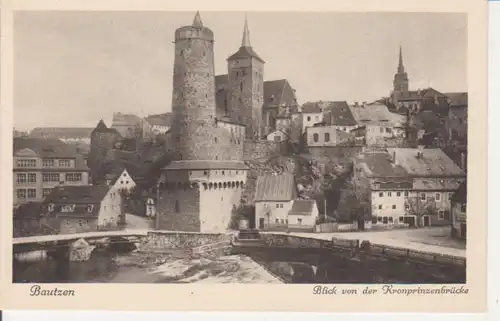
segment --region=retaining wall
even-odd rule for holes
[[[177,249],[182,250],[190,250],[194,248],[220,242],[230,242],[232,235],[230,234],[193,233],[187,232],[157,231],[149,232],[147,236],[143,238],[139,246],[140,251],[157,251]]]

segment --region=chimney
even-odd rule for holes
[[[356,107],[360,106],[359,105],[358,101],[355,101],[354,106]]]

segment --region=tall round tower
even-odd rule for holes
[[[212,145],[217,143],[217,139],[209,128],[215,126],[216,109],[215,104],[214,61],[214,34],[209,28],[203,26],[199,13],[197,13],[192,25],[179,28],[175,32],[175,53],[173,79],[172,109],[173,113],[172,135],[174,148],[182,160],[215,160],[216,156]]]

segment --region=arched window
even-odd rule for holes
[[[325,133],[324,140],[325,138],[325,142],[329,142],[330,140],[330,134],[329,133]]]
[[[240,91],[243,91],[243,82],[241,82],[240,85]]]
[[[314,142],[318,142],[319,138],[319,136],[316,132],[315,134],[314,132],[313,137]]]

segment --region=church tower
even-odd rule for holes
[[[157,210],[157,229],[202,232],[221,232],[227,230],[230,224],[232,208],[240,203],[242,191],[246,183],[247,169],[231,140],[231,133],[225,128],[218,127],[216,121],[214,61],[214,36],[212,31],[203,25],[200,14],[196,13],[192,25],[179,28],[175,32],[175,49],[172,103],[173,120],[170,137],[173,151],[178,157],[164,168],[158,181],[159,195]]]
[[[400,97],[407,94],[409,89],[409,81],[407,73],[405,71],[403,60],[402,48],[400,45],[399,56],[399,61],[398,65],[397,72],[394,77],[393,86],[393,100],[396,101]]]
[[[230,117],[232,121],[246,126],[246,138],[258,138],[262,135],[263,125],[262,115],[263,97],[264,92],[263,87],[264,62],[253,49],[250,42],[250,33],[247,20],[245,16],[245,20],[241,45],[238,51],[232,55],[227,59],[228,65],[228,75],[231,95],[230,96]]]

